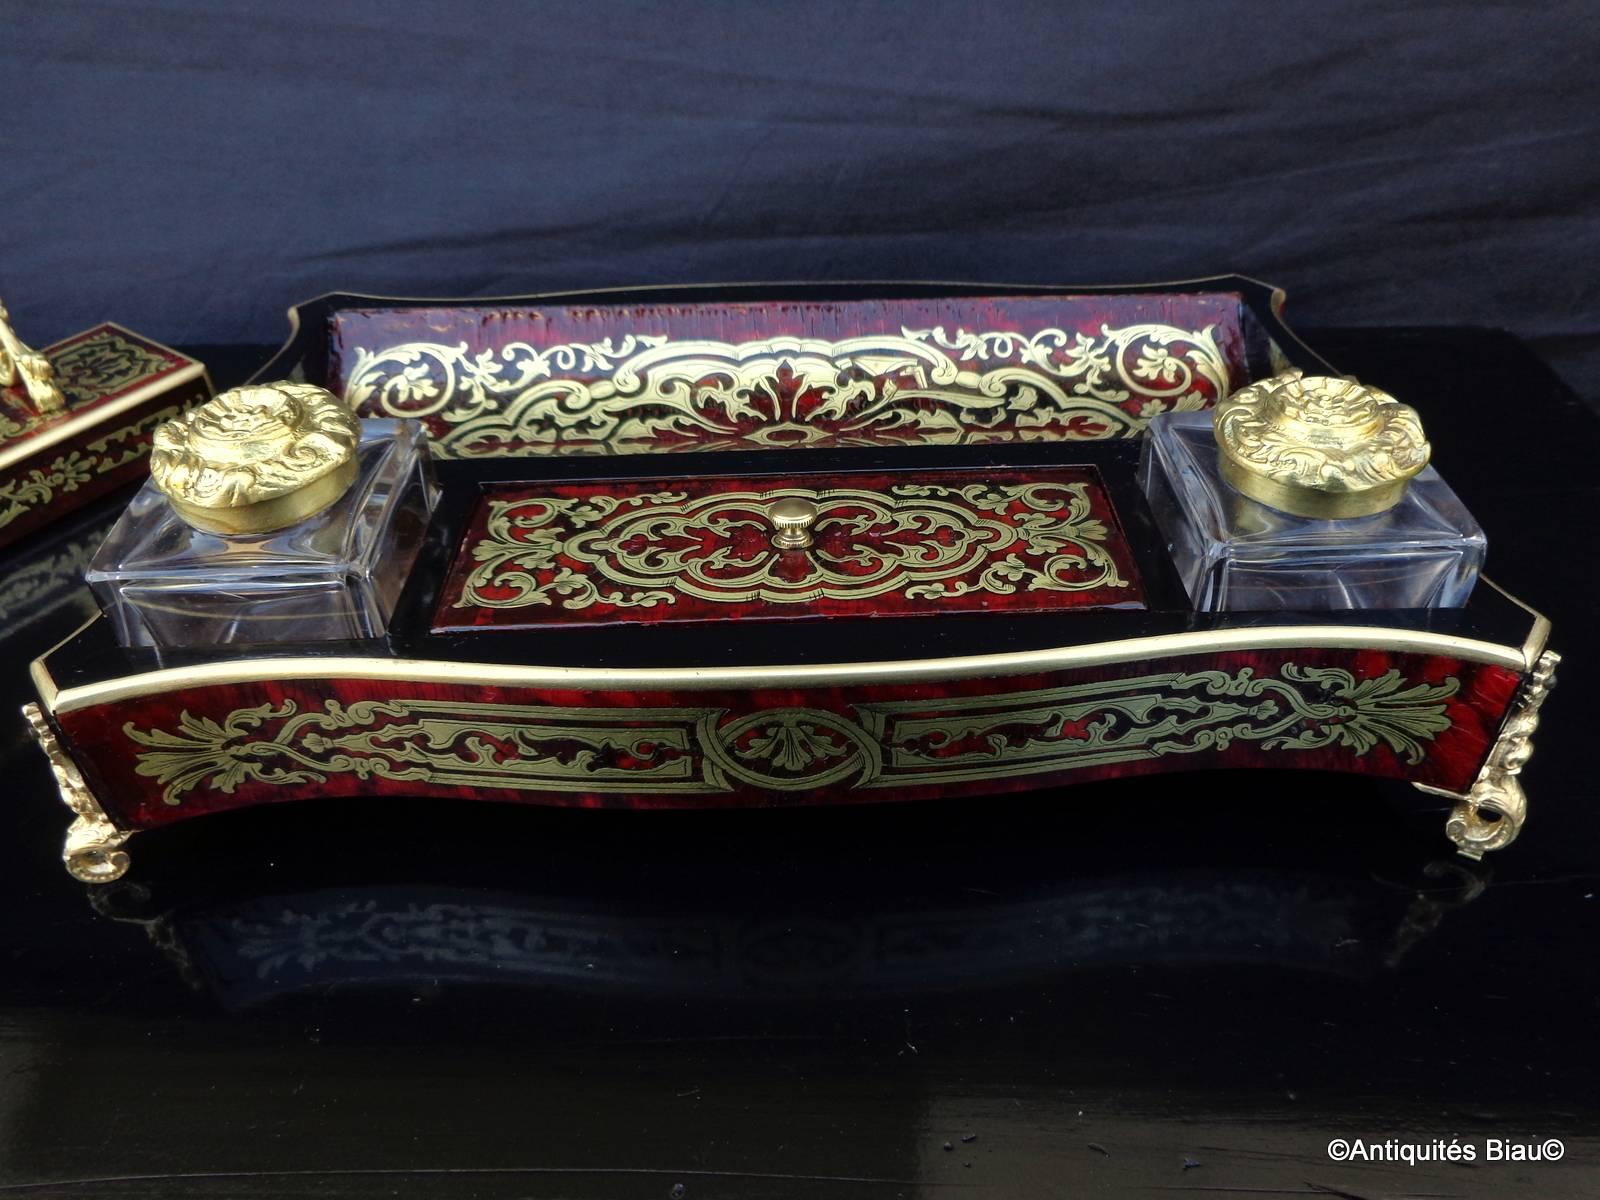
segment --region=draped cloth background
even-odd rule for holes
[[[24,337],[38,345],[107,317],[172,343],[281,340],[286,305],[330,289],[409,295],[487,295],[632,283],[865,278],[1117,283],[1242,271],[1288,288],[1292,325],[1483,323],[1525,335],[1591,400],[1600,388],[1600,4],[1158,3],[611,3],[169,0],[0,0],[0,288]]]

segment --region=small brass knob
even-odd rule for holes
[[[814,502],[800,497],[784,497],[773,503],[768,510],[768,516],[773,528],[772,544],[777,548],[786,551],[807,549],[813,545],[811,530],[819,514],[819,508]]]

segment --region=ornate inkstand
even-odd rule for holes
[[[1481,578],[1485,536],[1437,471],[1417,413],[1382,392],[1333,375],[1277,321],[1272,295],[1245,280],[1143,292],[1053,293],[909,288],[894,296],[579,297],[448,304],[333,297],[301,310],[299,334],[253,385],[222,396],[157,431],[151,473],[87,573],[105,614],[35,664],[34,725],[76,816],[66,862],[80,879],[117,878],[131,833],[257,803],[367,795],[615,807],[748,807],[988,795],[1200,767],[1295,767],[1399,779],[1457,800],[1445,832],[1469,858],[1510,843],[1526,818],[1518,774],[1556,663],[1545,620]]]

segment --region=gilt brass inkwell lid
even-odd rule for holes
[[[159,426],[152,437],[151,479],[187,523],[206,532],[227,535],[266,533],[293,525],[331,505],[347,491],[357,476],[356,450],[360,437],[360,422],[348,406],[327,390],[308,384],[281,382],[235,388]]]
[[[1305,376],[1298,370],[1291,370],[1241,389],[1216,404],[1214,424],[1222,475],[1233,487],[1263,504],[1294,515],[1324,519],[1364,517],[1386,511],[1401,500],[1410,480],[1427,466],[1431,452],[1417,412],[1385,392],[1345,377]]]

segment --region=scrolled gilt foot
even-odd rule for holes
[[[1555,671],[1561,656],[1546,651],[1537,662],[1473,786],[1452,811],[1445,830],[1462,855],[1477,860],[1486,852],[1503,848],[1516,839],[1526,819],[1527,797],[1517,777],[1533,753],[1532,736],[1539,724],[1539,711],[1555,682]]]
[[[68,871],[74,878],[86,883],[108,883],[123,877],[131,863],[128,854],[121,848],[131,835],[112,826],[109,821],[78,817],[69,828],[63,850],[63,859]]]
[[[1487,851],[1502,849],[1517,837],[1525,820],[1527,802],[1525,793],[1515,779],[1506,776],[1495,783],[1480,778],[1465,799],[1457,804],[1447,820],[1446,834],[1456,845],[1459,854],[1477,861]]]
[[[76,766],[67,755],[38,705],[29,703],[22,709],[36,740],[48,759],[63,801],[76,816],[68,831],[63,851],[63,859],[70,874],[84,883],[108,883],[122,877],[129,868],[129,855],[121,848],[132,834],[114,826],[97,803]]]

